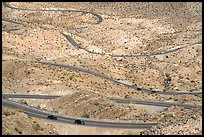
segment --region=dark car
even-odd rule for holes
[[[52,115],[48,115],[50,116],[48,116],[46,117],[53,120],[57,120],[57,117]]]
[[[85,125],[84,124],[86,123],[82,120],[77,119],[77,121],[76,119],[74,123],[79,124]]]

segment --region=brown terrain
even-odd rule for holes
[[[186,95],[172,95],[152,94],[140,92],[93,75],[74,70],[68,70],[57,67],[39,64],[35,61],[47,61],[67,65],[76,66],[102,74],[117,80],[125,82],[139,87],[167,92],[174,91],[186,91],[193,92],[202,91],[202,30],[201,3],[196,3],[180,2],[175,3],[111,2],[40,2],[11,2],[10,6],[32,9],[72,9],[86,11],[92,11],[101,15],[104,19],[100,24],[96,24],[96,17],[90,14],[83,14],[79,12],[57,12],[17,10],[2,7],[2,18],[16,21],[24,24],[24,26],[5,22],[2,29],[13,28],[20,28],[18,31],[2,32],[2,93],[59,95],[63,96],[56,99],[47,100],[29,99],[10,99],[20,102],[66,116],[84,118],[88,118],[102,121],[145,122],[161,122],[150,129],[141,130],[135,129],[118,129],[78,126],[49,121],[30,117],[22,111],[10,108],[3,107],[2,112],[2,134],[49,134],[67,134],[123,134],[128,135],[149,134],[202,134],[202,109],[185,109],[181,107],[170,107],[168,108],[144,105],[116,103],[108,99],[109,97],[138,99],[140,100],[187,103],[197,105],[202,104],[202,96]],[[107,54],[115,55],[146,54],[163,52],[180,47],[185,47],[175,52],[159,55],[151,56],[129,57],[112,57]],[[82,47],[90,51],[101,53],[105,53],[105,55],[93,54],[89,53],[82,49],[76,49],[60,32],[68,34]]]

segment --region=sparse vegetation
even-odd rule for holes
[[[95,24],[97,19],[94,15],[77,12],[58,12],[15,10],[15,11],[8,8],[2,8],[2,18],[21,22],[25,26],[8,23],[3,23],[3,28],[16,27],[21,29],[18,31],[6,32],[2,32],[2,55],[5,59],[2,65],[2,79],[3,93],[30,94],[62,95],[59,99],[48,100],[45,108],[57,113],[68,116],[99,119],[124,120],[124,122],[131,120],[142,122],[169,121],[165,126],[172,126],[166,133],[168,133],[177,127],[172,120],[184,114],[183,110],[173,109],[165,114],[155,107],[151,107],[132,104],[123,104],[112,101],[108,98],[120,98],[141,100],[170,101],[195,104],[202,103],[202,97],[187,95],[168,96],[152,94],[141,92],[142,89],[150,89],[168,92],[171,91],[181,91],[185,90],[194,92],[198,89],[202,88],[202,55],[202,20],[202,6],[198,3],[132,3],[128,2],[118,3],[111,2],[105,3],[98,3],[88,2],[80,3],[76,2],[70,3],[17,3],[10,3],[15,7],[38,9],[60,8],[67,9],[71,8],[86,11],[92,11],[103,16],[103,22],[99,24]],[[12,109],[13,111],[5,109],[2,112],[2,126],[3,134],[50,134],[54,133],[54,128],[49,124],[45,126],[42,120],[27,116],[21,109]],[[121,85],[115,83],[105,79],[79,71],[39,64],[34,61],[48,61],[54,63],[79,67],[88,70],[96,72],[117,80],[127,81],[139,88],[135,89]],[[72,36],[76,43],[86,50],[75,48],[60,32],[66,32]],[[154,53],[162,53],[181,46],[188,46],[175,52],[166,54],[147,56],[146,55]],[[182,127],[177,128],[176,130],[185,128],[189,131],[194,128],[186,128],[188,111],[186,112],[181,123]],[[197,124],[196,131],[202,130],[198,126],[198,114],[190,126],[192,127]],[[134,55],[144,55],[145,56],[123,57],[113,57],[108,55]],[[158,133],[162,133],[163,123],[158,127],[159,132],[153,129],[149,129]],[[86,51],[95,51],[104,53],[107,55],[92,54]],[[14,99],[22,103],[27,104],[27,99]],[[38,100],[28,102],[35,106]],[[44,103],[37,106],[44,108]],[[194,109],[190,115],[194,112],[200,114]],[[183,131],[179,131],[178,134],[184,134]],[[195,41],[197,44],[189,45]],[[65,128],[64,132],[71,128]],[[3,99],[9,99],[4,96]],[[65,125],[69,127],[73,125]]]
[[[3,115],[8,116],[12,114],[8,111],[3,111]]]
[[[27,101],[23,99],[19,100],[19,102],[23,104],[28,105]]]
[[[74,79],[74,75],[70,76],[69,75],[69,80],[73,80]]]
[[[90,117],[89,114],[85,114],[80,117],[89,118]]]
[[[16,131],[20,134],[22,134],[22,132],[19,128],[15,127],[15,131]]]
[[[33,124],[32,125],[33,129],[36,131],[41,130],[41,128],[39,124],[35,123]]]

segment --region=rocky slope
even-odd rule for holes
[[[68,70],[46,65],[36,64],[36,61],[47,61],[67,65],[75,66],[99,73],[123,82],[144,88],[158,90],[165,92],[176,91],[187,91],[191,92],[202,91],[202,20],[201,3],[197,2],[193,3],[165,3],[109,2],[105,3],[79,2],[71,2],[67,3],[61,2],[50,3],[44,2],[14,2],[10,5],[17,7],[36,9],[74,9],[86,11],[93,11],[100,14],[103,18],[103,22],[96,24],[96,17],[90,14],[84,14],[76,12],[60,12],[30,11],[12,10],[8,8],[2,7],[2,17],[6,19],[14,20],[24,25],[18,25],[4,22],[3,29],[10,28],[20,28],[19,30],[10,32],[2,32],[2,93],[35,94],[62,95],[62,97],[52,100],[46,100],[42,101],[26,99],[26,102],[30,105],[49,110],[64,115],[101,120],[132,122],[137,122],[160,121],[161,124],[143,132],[137,131],[125,131],[117,132],[117,130],[101,130],[92,128],[95,132],[82,132],[76,131],[74,126],[67,125],[53,124],[59,132],[51,132],[39,123],[39,130],[35,131],[32,127],[24,125],[20,126],[15,121],[18,117],[24,119],[24,123],[32,125],[33,119],[28,117],[21,112],[17,112],[7,115],[2,114],[3,120],[4,134],[84,134],[117,134],[197,134],[202,133],[200,125],[201,114],[200,110],[185,110],[181,108],[171,108],[167,109],[163,108],[129,104],[120,104],[110,101],[108,97],[128,98],[141,100],[145,100],[177,102],[196,104],[202,104],[202,97],[189,95],[158,95],[139,92],[92,75],[83,73],[75,70]],[[114,58],[108,55],[127,55],[159,53],[177,48],[182,48],[175,52],[157,56],[121,57]],[[76,49],[60,32],[68,34],[82,47],[90,51],[101,53],[106,53],[106,55],[91,54],[81,49]],[[82,128],[83,131],[87,131],[90,128]],[[61,129],[69,129],[69,133]],[[6,120],[9,121],[7,125]]]

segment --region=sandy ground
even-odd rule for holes
[[[19,110],[13,109],[6,107],[2,107],[2,122],[3,120],[2,127],[2,134],[5,135],[43,135],[56,135],[58,134],[55,129],[55,128],[52,124],[46,123],[45,123],[41,120],[27,116],[27,115]]]
[[[127,87],[121,86],[95,76],[72,70],[66,70],[59,68],[37,64],[33,61],[47,61],[76,66],[89,70],[100,73],[118,80],[127,82],[133,85],[149,89],[161,90],[165,92],[174,91],[202,91],[202,38],[201,3],[132,3],[128,2],[124,3],[115,3],[111,2],[103,3],[80,3],[76,2],[66,3],[61,2],[51,3],[21,3],[9,3],[13,6],[18,7],[37,9],[74,9],[86,11],[93,11],[103,16],[103,22],[99,24],[95,24],[97,19],[93,15],[70,12],[44,12],[13,10],[7,8],[3,8],[3,18],[13,20],[23,24],[25,26],[8,23],[4,23],[3,28],[21,28],[20,30],[11,32],[2,32],[2,85],[3,93],[36,94],[63,95],[63,97],[53,100],[42,101],[34,100],[25,100],[28,104],[69,116],[86,117],[103,120],[134,122],[151,122],[160,121],[164,124],[153,128],[149,131],[131,131],[112,129],[106,129],[83,127],[78,131],[74,126],[51,123],[56,127],[58,134],[194,134],[202,132],[199,122],[201,115],[201,109],[195,112],[196,117],[178,128],[171,128],[167,121],[173,117],[180,119],[179,114],[184,114],[183,119],[187,119],[194,111],[189,111],[178,108],[181,113],[176,113],[177,109],[170,108],[166,110],[165,108],[128,104],[118,104],[109,100],[108,97],[114,97],[160,101],[180,102],[185,103],[198,104],[202,104],[202,97],[187,95],[160,95],[141,93]],[[136,57],[114,58],[95,54],[91,54],[83,50],[79,50],[72,46],[60,32],[66,33],[72,36],[81,47],[100,53],[112,54],[116,55],[121,54],[127,55],[132,54],[142,54],[163,52],[168,50],[186,46],[176,52],[163,55],[144,57]],[[163,120],[161,114],[166,113],[170,115]],[[172,127],[180,120],[174,120]],[[197,123],[196,130],[191,126]],[[184,127],[189,130],[193,132],[187,132]],[[175,112],[174,117],[170,114]],[[62,130],[67,128],[68,126],[69,130]]]

